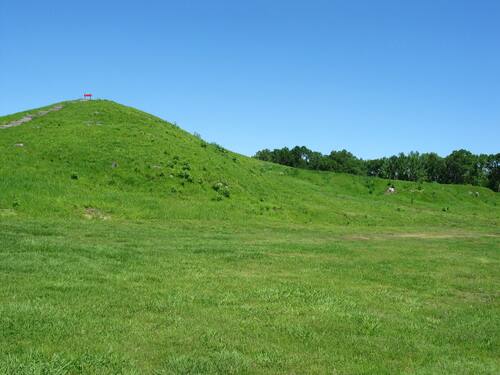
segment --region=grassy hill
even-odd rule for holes
[[[345,175],[304,171],[262,162],[230,152],[215,144],[209,144],[171,124],[143,112],[108,101],[64,102],[64,109],[35,119],[20,126],[2,131],[0,141],[2,159],[0,208],[15,209],[15,214],[84,217],[86,208],[97,208],[103,215],[117,219],[225,219],[236,217],[263,220],[272,219],[301,223],[315,222],[327,224],[398,225],[426,224],[430,220],[458,225],[495,226],[497,195],[489,190],[470,186],[450,186],[396,182],[398,194],[385,195],[388,181]],[[6,118],[11,120],[17,118],[13,115]],[[14,147],[21,142],[25,147]],[[0,118],[0,124],[8,121]]]
[[[0,131],[0,348],[0,373],[270,373],[463,373],[486,374],[500,372],[500,313],[499,194],[479,187],[393,181],[397,193],[386,195],[387,180],[294,169],[255,160],[210,144],[157,117],[108,100],[62,102],[63,109],[35,117],[29,122]],[[0,117],[0,126],[41,111],[41,109]]]

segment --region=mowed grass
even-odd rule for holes
[[[494,374],[499,370],[499,265],[498,238],[484,236],[454,239],[412,239],[392,237],[364,240],[350,239],[351,235],[299,228],[292,232],[285,227],[207,229],[202,222],[198,227],[137,224],[39,222],[30,220],[2,223],[0,239],[3,243],[0,266],[0,318],[2,355],[0,369],[5,373],[207,373],[415,373]]]
[[[500,263],[498,194],[474,187],[396,182],[397,195],[384,194],[388,181],[328,173],[295,170],[250,159],[208,144],[155,117],[106,101],[64,103],[64,109],[15,128],[0,130],[0,363],[0,374],[267,374],[495,374],[500,372]],[[219,181],[229,188],[229,198],[212,187]]]

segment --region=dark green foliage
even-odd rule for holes
[[[257,152],[254,157],[258,159],[298,168],[348,173],[356,175],[364,175],[397,180],[434,182],[456,184],[469,184],[488,187],[495,191],[500,191],[500,154],[492,155],[475,155],[465,150],[454,151],[444,159],[435,153],[425,153],[411,152],[407,154],[402,153],[386,158],[367,160],[362,160],[345,150],[333,151],[328,155],[323,155],[318,152],[314,152],[305,147],[297,146],[291,149],[285,148],[272,150],[266,149]]]
[[[333,151],[328,155],[327,159],[332,171],[354,174],[359,175],[366,175],[366,167],[361,159],[359,159],[349,152],[345,150],[339,151]]]
[[[213,188],[216,192],[225,197],[229,198],[230,196],[230,190],[228,185],[222,182],[216,182],[213,186]]]
[[[375,186],[374,182],[372,178],[366,178],[365,181],[365,185],[367,188],[369,193],[371,194],[373,193],[375,189]]]
[[[214,142],[210,144],[216,149],[214,150],[217,150],[219,152],[224,154],[228,152],[227,150],[218,144]]]
[[[184,170],[179,171],[177,175],[180,178],[188,182],[193,182],[194,180],[191,174],[188,170]]]
[[[487,176],[487,186],[491,189],[497,192],[500,192],[500,152],[495,155],[490,155],[482,159],[485,160],[485,165],[481,166],[487,171],[488,171]]]
[[[477,161],[477,157],[470,152],[462,149],[463,150],[453,151],[450,155],[445,158],[445,165],[443,177],[443,180],[450,183],[461,184],[468,183],[473,184],[478,182],[475,175],[475,164]]]

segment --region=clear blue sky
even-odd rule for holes
[[[177,123],[185,129],[240,153],[251,155],[259,149],[301,145],[323,152],[345,148],[364,159],[414,150],[422,152],[435,151],[443,155],[454,149],[465,148],[477,153],[500,152],[500,0],[338,1],[291,0],[205,1],[94,1],[41,1],[0,1],[0,114],[6,114],[80,96],[86,92],[138,108]]]

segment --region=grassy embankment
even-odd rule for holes
[[[500,372],[500,263],[498,194],[476,187],[396,182],[397,194],[384,194],[388,181],[347,175],[297,170],[250,159],[205,142],[156,117],[109,101],[63,102],[64,108],[14,128],[0,129],[0,372],[5,373],[267,373],[428,373],[487,374]],[[0,125],[23,116],[18,114],[0,118]]]

